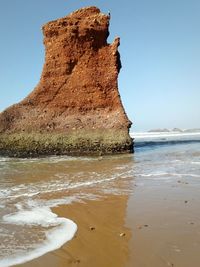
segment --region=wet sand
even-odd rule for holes
[[[200,261],[200,177],[199,166],[200,160],[199,148],[194,148],[185,146],[172,149],[164,148],[156,152],[150,151],[132,158],[119,158],[110,160],[86,161],[78,163],[81,179],[86,179],[95,169],[95,177],[106,177],[107,183],[96,182],[93,186],[76,187],[72,190],[47,193],[42,195],[46,201],[63,197],[64,192],[70,196],[77,195],[95,196],[97,200],[85,200],[81,198],[84,202],[73,202],[67,205],[62,205],[52,210],[59,216],[71,219],[78,225],[78,230],[74,238],[60,248],[34,260],[17,266],[24,267],[69,267],[73,266],[90,267],[200,267]],[[67,173],[66,166],[70,167],[70,177],[77,172],[77,163],[64,163],[56,165],[49,164],[49,172],[56,171],[56,166],[63,173]],[[48,172],[44,179],[49,179],[50,176]],[[117,179],[111,179],[120,173]],[[65,184],[68,180],[64,180],[61,184]],[[37,169],[42,173],[41,166]],[[48,166],[44,165],[45,171]],[[76,180],[80,178],[75,176]]]
[[[75,266],[88,267],[92,266],[101,267],[117,267],[126,266],[129,258],[129,243],[131,236],[131,231],[126,226],[125,221],[128,196],[108,196],[102,199],[86,201],[85,203],[75,203],[65,206],[64,205],[52,210],[61,217],[66,217],[71,219],[78,224],[78,230],[74,238],[59,249],[49,253],[32,261],[17,266],[30,267],[46,267],[44,266],[53,267]]]
[[[127,224],[130,228],[133,234],[129,245],[130,253],[130,260],[128,266],[139,267],[200,267],[200,209],[200,197],[199,199],[200,188],[198,179],[185,178],[183,179],[174,179],[170,181],[161,182],[155,181],[146,181],[145,186],[139,185],[134,194],[129,198],[127,212]]]
[[[74,238],[59,249],[54,251],[34,260],[18,266],[23,267],[62,267],[66,266],[97,267],[200,267],[200,215],[199,208],[200,204],[199,195],[200,186],[188,179],[180,180],[175,179],[170,182],[154,183],[146,181],[145,187],[141,180],[137,182],[133,194],[120,196],[116,195],[104,196],[98,200],[88,200],[83,203],[73,203],[69,205],[64,205],[52,210],[60,216],[69,218],[78,224],[78,230]]]

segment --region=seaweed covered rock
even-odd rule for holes
[[[120,41],[117,37],[112,44],[107,44],[109,22],[110,16],[101,13],[99,9],[95,7],[89,7],[80,9],[63,18],[48,23],[43,26],[44,41],[45,49],[45,61],[40,81],[33,91],[23,100],[19,103],[8,108],[0,114],[0,153],[12,156],[32,156],[56,154],[94,154],[121,153],[132,152],[133,146],[133,142],[129,135],[129,130],[131,123],[128,119],[119,96],[117,80],[119,71],[121,67],[120,58],[118,48]]]

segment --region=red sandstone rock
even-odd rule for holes
[[[102,14],[98,8],[94,7],[89,7],[78,10],[63,18],[48,23],[43,26],[44,41],[45,49],[45,62],[40,81],[34,90],[21,102],[10,107],[0,114],[0,132],[3,141],[0,141],[0,151],[15,152],[22,155],[24,152],[36,154],[68,153],[81,152],[85,151],[90,153],[100,151],[104,153],[111,152],[123,152],[132,151],[132,140],[128,134],[131,123],[128,119],[121,102],[118,90],[117,81],[118,74],[121,67],[120,58],[118,48],[120,41],[117,37],[111,45],[107,43],[109,20],[109,15]],[[71,149],[65,143],[60,144],[60,140],[64,138],[69,140],[72,135],[74,144],[70,144]],[[32,142],[37,143],[37,149],[35,150]],[[48,143],[45,147],[46,141],[44,141],[47,136]],[[57,145],[59,135],[59,150]],[[53,137],[55,143],[50,143]],[[80,144],[78,149],[77,137]],[[109,146],[109,149],[106,148],[106,142]],[[86,149],[89,144],[89,151]],[[15,141],[13,144],[13,136]]]

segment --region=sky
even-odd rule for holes
[[[121,56],[122,66],[119,76],[119,91],[129,119],[133,122],[131,131],[144,131],[157,128],[172,128],[176,127],[184,129],[191,128],[200,128],[200,0],[106,0],[84,0],[0,0],[0,112],[13,103],[17,103],[33,90],[39,81],[44,61],[44,50],[41,26],[47,22],[67,15],[76,9],[87,6],[97,6],[105,13],[111,12],[109,43],[112,43],[115,37],[119,35],[121,42],[119,50]]]

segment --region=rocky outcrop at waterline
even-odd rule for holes
[[[131,123],[128,119],[119,96],[117,80],[119,71],[121,67],[120,58],[118,47],[121,41],[117,37],[112,44],[107,44],[109,22],[110,16],[101,13],[99,9],[95,7],[89,7],[80,9],[63,18],[48,23],[43,26],[44,41],[45,49],[45,62],[39,83],[33,91],[23,100],[19,103],[8,108],[0,114],[0,153],[15,156],[32,156],[56,154],[94,154],[121,153],[132,152],[133,146],[133,142],[129,135],[129,130]]]

